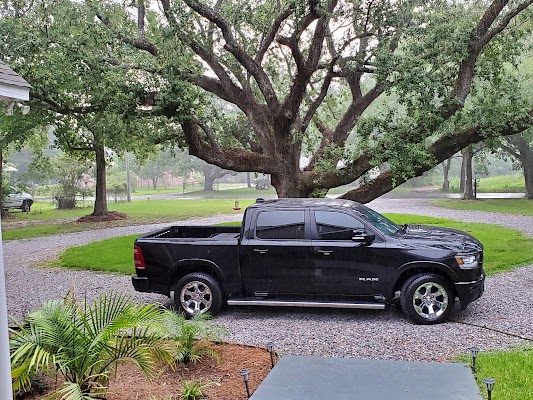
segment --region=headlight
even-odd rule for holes
[[[458,254],[455,258],[460,268],[465,269],[470,269],[477,268],[478,264],[476,255],[462,255]]]

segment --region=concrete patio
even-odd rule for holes
[[[283,356],[263,382],[253,394],[250,400],[421,400],[478,400],[482,399],[472,373],[468,367],[462,364],[448,363],[396,361],[300,356]]]

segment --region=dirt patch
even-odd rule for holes
[[[105,216],[101,216],[87,215],[82,217],[77,220],[77,222],[82,223],[104,222],[109,221],[114,221],[127,219],[128,217],[126,214],[115,211],[109,211]]]
[[[178,369],[174,371],[168,368],[164,368],[161,373],[150,381],[144,375],[137,366],[130,364],[119,366],[117,374],[111,378],[107,400],[178,400],[181,392],[183,380],[199,379],[205,382],[213,382],[213,385],[207,388],[203,393],[211,400],[246,400],[247,396],[243,380],[239,373],[241,369],[245,368],[249,370],[249,384],[252,394],[270,371],[270,357],[266,349],[225,343],[212,345],[221,357],[220,363],[207,359],[197,363],[186,366],[180,365]],[[55,377],[49,377],[49,383],[51,391],[57,387]],[[46,394],[26,397],[26,399],[39,400],[46,398]],[[61,385],[60,381],[57,385]]]

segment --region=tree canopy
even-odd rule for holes
[[[20,60],[19,66],[41,74],[25,74],[40,99],[59,111],[77,91],[72,86],[85,85],[85,73],[95,70],[98,77],[113,76],[111,86],[104,79],[98,90],[78,96],[70,111],[88,111],[107,101],[103,94],[116,87],[121,95],[133,94],[126,113],[167,118],[168,134],[155,141],[171,139],[189,148],[190,153],[220,168],[269,174],[280,197],[323,195],[327,189],[368,177],[365,184],[343,196],[366,203],[409,178],[420,174],[467,146],[491,136],[515,134],[531,126],[531,100],[515,95],[516,83],[505,71],[516,67],[531,25],[522,22],[530,16],[532,0],[515,1],[375,0],[262,0],[247,2],[232,0],[187,0],[131,1],[89,0],[78,2],[43,0],[34,2],[34,12],[13,8],[13,21],[28,19],[30,15],[41,15],[32,25],[52,39],[48,47],[60,59],[66,53],[78,60],[77,70],[69,65],[67,76],[79,76],[62,83],[59,64],[46,71],[34,61],[30,50],[17,57],[13,40],[7,40],[11,56]],[[80,18],[60,21],[69,34],[64,38],[56,32],[58,3],[74,9]],[[16,40],[29,42],[43,55],[42,46],[29,33]],[[307,165],[300,165],[304,155],[310,157]],[[44,83],[38,80],[41,75],[48,77]]]

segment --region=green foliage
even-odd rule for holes
[[[78,302],[70,292],[64,300],[49,300],[40,308],[29,313],[18,331],[11,331],[10,341],[13,387],[15,392],[24,392],[31,387],[30,378],[32,373],[42,370],[54,370],[63,375],[65,382],[62,388],[57,391],[51,396],[69,400],[98,398],[106,393],[110,374],[122,363],[131,362],[138,366],[148,377],[154,373],[155,361],[159,359],[170,360],[161,347],[161,336],[157,332],[164,319],[164,313],[155,305],[134,305],[130,299],[124,295],[116,293],[100,295],[91,305]]]
[[[207,388],[216,384],[215,382],[207,382],[200,380],[193,380],[187,381],[183,381],[183,389],[179,397],[180,400],[199,400],[204,397],[204,392]]]
[[[83,180],[84,176],[90,169],[90,164],[71,157],[65,154],[55,157],[52,161],[52,163],[54,174],[57,178],[58,185],[57,187],[58,191],[55,193],[58,209],[71,209],[76,207],[76,195],[84,190]]]
[[[188,321],[183,315],[168,310],[164,323],[165,331],[165,338],[167,341],[167,345],[166,349],[177,362],[187,364],[191,362],[196,362],[207,356],[219,362],[221,357],[211,348],[211,341],[220,340],[225,331],[209,322],[213,318],[207,314],[198,314]]]

